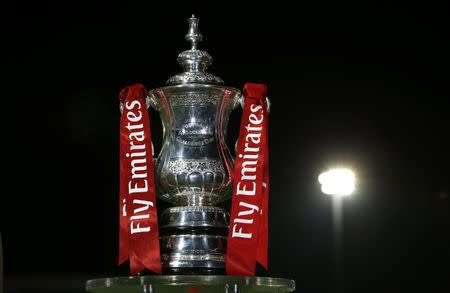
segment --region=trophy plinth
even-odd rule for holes
[[[292,280],[278,278],[262,277],[243,277],[195,275],[195,276],[167,275],[165,276],[143,276],[96,279],[88,281],[86,285],[86,291],[94,293],[133,293],[157,293],[161,292],[168,293],[189,293],[193,292],[200,293],[215,293],[220,292],[231,293],[272,292],[274,293],[291,292],[295,290],[295,282]]]

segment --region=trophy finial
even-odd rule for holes
[[[188,20],[189,28],[185,38],[187,41],[191,43],[191,48],[180,53],[178,56],[177,60],[184,70],[185,71],[172,77],[165,83],[169,85],[188,84],[196,83],[201,84],[223,84],[223,80],[220,78],[210,73],[206,72],[206,68],[212,63],[212,57],[205,51],[197,49],[198,42],[202,41],[203,37],[198,28],[199,19],[193,14]]]
[[[185,37],[186,40],[190,42],[192,46],[191,49],[194,50],[197,48],[197,43],[201,41],[202,41],[202,35],[199,31],[198,27],[199,19],[194,16],[196,15],[192,14],[191,18],[188,19],[189,27],[188,32]]]

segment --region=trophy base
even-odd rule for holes
[[[229,293],[274,292],[291,292],[295,290],[295,281],[287,279],[264,277],[248,277],[191,275],[163,275],[159,276],[153,275],[147,276],[123,277],[108,278],[88,280],[86,283],[86,291],[94,293],[155,293],[161,292],[168,293],[193,293],[211,293],[224,292]]]
[[[225,256],[224,251],[220,254],[205,253],[204,251],[200,251],[199,254],[176,253],[170,254],[162,254],[161,257],[162,265],[162,269],[171,274],[212,274],[216,275],[225,274]]]
[[[166,273],[179,275],[184,274],[188,275],[199,274],[218,275],[225,274],[225,258],[227,243],[227,239],[229,215],[224,209],[210,206],[185,206],[181,207],[173,207],[165,210],[162,215],[160,221],[160,241],[162,268]]]

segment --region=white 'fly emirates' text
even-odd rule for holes
[[[154,202],[137,198],[140,194],[144,194],[148,192],[147,154],[146,150],[144,126],[142,122],[142,103],[138,100],[133,100],[135,101],[124,103],[127,110],[126,117],[129,123],[125,126],[130,132],[129,136],[130,146],[130,151],[125,154],[126,158],[131,158],[131,179],[128,183],[128,191],[129,195],[134,194],[133,205],[140,205],[140,207],[134,209],[133,214],[130,218],[130,234],[150,232],[150,226],[142,227],[138,221],[150,218],[149,208],[154,206]]]
[[[261,105],[250,104],[250,109],[251,113],[248,118],[250,123],[245,126],[246,135],[245,136],[245,143],[243,152],[238,155],[239,158],[243,159],[241,172],[240,176],[235,183],[236,185],[236,196],[256,196],[256,187],[257,165],[259,157],[262,129],[262,124],[264,119],[263,108]],[[248,239],[252,238],[252,233],[249,232],[245,232],[245,225],[251,225],[254,221],[254,214],[258,214],[260,210],[258,206],[245,202],[245,200],[240,200],[238,216],[233,220],[232,233],[232,237],[235,237]]]

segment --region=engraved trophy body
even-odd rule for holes
[[[155,176],[158,198],[173,203],[174,207],[165,209],[159,221],[162,265],[164,272],[186,274],[196,273],[209,274],[218,274],[225,273],[226,240],[228,231],[229,213],[223,209],[214,205],[229,198],[231,194],[232,182],[233,159],[225,142],[228,118],[231,112],[239,103],[240,93],[239,89],[222,86],[223,82],[220,78],[204,71],[212,59],[208,53],[197,49],[197,43],[203,38],[198,31],[198,19],[194,17],[188,19],[190,27],[186,39],[191,42],[192,48],[179,54],[178,62],[186,71],[167,80],[167,86],[150,91],[146,101],[160,113],[163,126],[163,144],[155,165]]]

